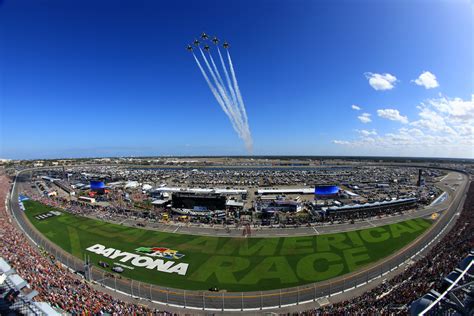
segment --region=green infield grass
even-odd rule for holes
[[[321,235],[293,237],[239,238],[200,236],[155,231],[124,226],[74,215],[62,211],[58,216],[48,212],[57,210],[34,201],[25,201],[26,214],[32,224],[49,239],[68,252],[81,259],[87,254],[95,266],[101,260],[111,265],[104,270],[111,271],[109,267],[120,264],[124,269],[123,276],[137,280],[169,287],[193,290],[206,290],[213,286],[230,291],[257,291],[291,287],[330,279],[355,270],[386,257],[414,240],[432,225],[432,221],[424,219],[413,219],[400,223],[349,232]]]

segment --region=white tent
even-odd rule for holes
[[[137,188],[139,185],[140,184],[136,181],[128,181],[125,185],[124,187],[127,188]]]
[[[153,187],[149,184],[143,184],[142,189],[144,191],[148,191],[152,189]]]

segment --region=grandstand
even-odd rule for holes
[[[56,179],[52,182],[56,185],[70,195],[75,195],[75,191],[66,183],[62,180],[61,180]]]
[[[460,261],[456,268],[445,277],[442,281],[441,293],[435,290],[431,290],[422,297],[414,301],[410,307],[410,312],[411,316],[420,315],[442,314],[445,315],[455,311],[461,315],[471,315],[474,310],[474,249],[467,257]]]
[[[164,312],[136,304],[127,303],[95,289],[90,284],[85,282],[81,275],[72,273],[56,260],[55,256],[45,251],[38,245],[33,246],[27,238],[17,227],[13,225],[5,203],[0,203],[0,235],[2,243],[0,250],[0,293],[0,315],[56,315],[55,313],[64,314],[63,311],[73,315],[86,314],[107,314],[122,315],[136,314],[173,315],[170,313]],[[0,175],[0,200],[5,201],[10,187],[10,182],[5,175]]]
[[[263,195],[288,194],[314,194],[314,192],[315,192],[313,188],[283,188],[279,189],[258,189],[257,192],[258,195]]]
[[[14,315],[18,314],[33,315],[61,315],[61,313],[52,308],[47,302],[39,302],[33,301],[33,298],[38,295],[38,291],[31,289],[30,285],[0,256],[0,315]]]
[[[405,199],[400,199],[389,201],[385,201],[369,203],[352,205],[337,206],[322,208],[328,215],[333,214],[349,213],[361,211],[365,211],[380,210],[385,208],[407,206],[414,206],[417,202],[417,198],[403,198]]]
[[[469,282],[472,272],[466,265],[466,260],[470,258],[472,263],[473,230],[472,199],[473,187],[471,186],[464,208],[454,227],[442,241],[421,260],[411,263],[403,273],[385,282],[380,286],[353,299],[341,303],[337,303],[299,313],[300,315],[335,314],[377,313],[383,314],[408,313],[411,307],[410,303],[423,297],[431,299],[430,304],[435,304],[431,308],[432,313],[441,312],[449,314],[459,310],[453,308],[455,301],[451,294],[460,292],[457,299],[468,312],[472,305],[468,299],[470,287],[464,285]],[[0,251],[0,255],[22,273],[18,273],[32,284],[31,288],[39,292],[37,297],[48,302],[54,307],[58,307],[73,314],[88,312],[99,313],[115,313],[119,314],[146,313],[152,312],[145,307],[120,301],[108,295],[97,291],[88,285],[79,277],[73,276],[58,263],[52,255],[38,251],[27,242],[25,237],[5,221],[1,223],[0,230],[4,237],[6,247]],[[94,303],[68,301],[68,293],[78,290],[79,296]],[[39,265],[31,263],[31,259],[40,262],[40,266],[47,267],[38,271],[28,267]],[[50,288],[54,289],[55,296],[53,300],[44,289],[46,284]],[[250,225],[243,230],[242,234],[246,236],[250,235]],[[401,205],[406,202],[414,202],[407,199]],[[8,215],[1,213],[2,218]],[[441,274],[447,277],[440,279]],[[64,282],[64,286],[57,285]]]
[[[214,193],[224,195],[238,195],[247,194],[247,190],[243,189],[231,189],[209,188],[189,188],[169,187],[162,187],[154,189],[155,192],[166,193],[179,193],[177,192],[185,193],[204,194],[206,193],[210,194]]]
[[[427,315],[472,315],[474,311],[472,300],[473,295],[472,288],[472,264],[469,269],[467,263],[472,261],[471,255],[474,249],[474,184],[471,182],[462,211],[454,226],[432,249],[416,262],[411,263],[405,271],[371,290],[352,299],[299,313],[299,315],[324,315],[335,314],[339,315],[356,314],[362,311],[367,314],[409,314],[412,306],[415,314],[419,311],[417,306],[420,302],[418,299],[422,298],[429,299],[428,305],[422,305],[427,302],[421,299],[421,305],[426,309],[430,306],[430,310],[420,310]],[[455,299],[452,294],[453,289],[464,293],[460,301],[465,309],[464,313],[457,310],[452,303]],[[462,285],[469,284],[470,288],[457,286],[456,281],[463,281]],[[423,297],[428,291],[430,295]],[[450,274],[455,270],[456,274]],[[463,271],[467,271],[462,277]],[[443,274],[446,278],[440,278]]]

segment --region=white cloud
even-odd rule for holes
[[[362,109],[360,107],[356,105],[352,105],[351,107],[353,110],[357,110],[358,111]]]
[[[342,145],[349,145],[350,143],[349,141],[337,140],[333,140],[334,145],[335,144]]]
[[[399,132],[405,134],[409,134],[413,136],[418,137],[424,136],[424,134],[420,129],[414,128],[408,129],[410,128],[401,128],[400,127]]]
[[[441,132],[449,134],[470,137],[474,137],[473,133],[474,131],[474,95],[471,95],[471,100],[464,100],[460,98],[451,98],[443,97],[435,99],[431,99],[417,107],[420,111],[419,114],[420,120],[412,122],[411,125],[427,129],[433,132]]]
[[[425,71],[421,74],[420,74],[418,78],[411,81],[420,86],[426,87],[424,88],[429,89],[439,87],[436,76],[432,73],[428,71]]]
[[[366,136],[377,135],[377,132],[374,130],[369,131],[367,130],[358,130],[356,131],[362,135],[362,136]]]
[[[381,90],[389,90],[393,89],[397,80],[395,76],[388,73],[381,74],[368,72],[364,74],[369,81],[369,83],[372,87],[374,89],[378,91]]]
[[[433,110],[425,106],[419,106],[418,109],[420,110],[419,115],[421,119],[413,122],[412,121],[411,125],[417,127],[433,132],[443,132],[453,134],[454,130],[446,124],[445,119],[440,113]]]
[[[443,98],[429,100],[429,104],[444,114],[446,114],[452,119],[463,120],[467,120],[474,119],[474,95],[472,95],[470,100],[465,101],[459,98],[450,99],[446,97],[441,97]]]
[[[379,117],[380,117],[394,121],[398,121],[404,124],[407,124],[408,122],[408,118],[405,116],[400,115],[399,111],[395,109],[380,109],[376,111]]]
[[[372,115],[368,113],[364,113],[359,116],[358,117],[359,120],[363,123],[368,123],[372,121],[370,117]]]
[[[474,137],[474,126],[469,124],[462,124],[464,125],[460,125],[454,126],[454,128],[460,136],[465,136]]]
[[[458,98],[452,98],[443,97],[427,100],[417,106],[419,119],[411,122],[397,130],[388,132],[384,134],[374,134],[375,130],[357,130],[357,135],[351,139],[332,141],[336,144],[345,146],[358,153],[377,155],[415,156],[458,157],[474,158],[474,94],[469,101]],[[404,117],[395,109],[396,112],[384,111],[384,115],[388,113],[395,118]]]

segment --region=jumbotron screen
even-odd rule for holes
[[[326,186],[316,186],[315,189],[315,194],[318,195],[334,195],[338,193],[340,189],[339,188],[338,186],[332,185],[328,185]]]
[[[90,182],[90,186],[91,190],[100,190],[105,188],[105,183],[102,181],[95,180],[91,180]]]

